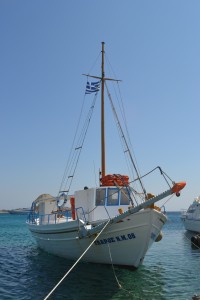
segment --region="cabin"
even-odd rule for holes
[[[128,209],[131,204],[131,199],[130,190],[126,187],[120,187],[120,188],[112,186],[110,187],[103,186],[96,188],[85,188],[84,190],[76,191],[74,199],[77,217],[91,223],[99,220],[108,219],[108,217],[112,217],[111,218]]]

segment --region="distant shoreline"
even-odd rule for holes
[[[9,212],[13,210],[11,210],[0,210],[0,214],[6,214],[11,213]],[[181,210],[179,211],[166,211],[166,213],[176,213],[181,212]],[[19,209],[14,209],[17,210]]]

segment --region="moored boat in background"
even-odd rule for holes
[[[29,208],[16,208],[18,209],[14,209],[7,211],[11,214],[20,215],[25,215],[29,214],[31,209]]]
[[[193,202],[189,207],[187,210],[182,211],[181,215],[181,219],[183,223],[186,230],[194,232],[200,233],[200,196],[198,197],[196,197]]]

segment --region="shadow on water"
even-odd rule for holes
[[[112,268],[109,266],[86,263],[80,262],[64,280],[49,298],[50,299],[67,299],[71,300],[86,299],[112,299],[112,297],[118,290],[117,283],[113,275]],[[29,255],[29,267],[26,272],[27,276],[30,276],[31,281],[29,281],[27,288],[33,293],[29,299],[44,299],[54,287],[56,285],[72,266],[74,262],[51,255],[39,250],[38,251],[38,255]]]
[[[156,267],[149,269],[142,266],[137,271],[133,271],[116,267],[114,268],[117,278],[122,286],[122,288],[119,288],[113,271],[112,266],[80,262],[64,280],[49,298],[50,299],[86,300],[91,299],[99,300],[102,299],[139,299],[144,300],[155,299],[164,300],[164,281],[163,274],[164,270],[162,268]],[[38,249],[35,249],[35,253],[29,253],[27,259],[29,262],[23,276],[26,283],[23,293],[21,289],[21,294],[25,297],[20,299],[44,299],[71,267],[74,262],[48,254]],[[30,292],[29,296],[26,294],[28,289]]]

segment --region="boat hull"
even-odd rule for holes
[[[181,219],[183,223],[186,230],[193,232],[200,233],[200,219],[189,219],[183,216],[182,218],[181,216]]]
[[[142,262],[148,249],[159,235],[163,225],[166,221],[165,215],[153,209],[146,209],[134,214],[133,214],[117,223],[108,225],[102,233],[96,240],[89,250],[85,254],[81,260],[95,263],[112,264],[137,268]],[[94,240],[96,236],[79,238],[79,229],[77,220],[72,222],[69,222],[51,225],[40,225],[28,224],[30,230],[33,236],[36,240],[40,248],[52,254],[69,259],[74,260],[78,259]]]

